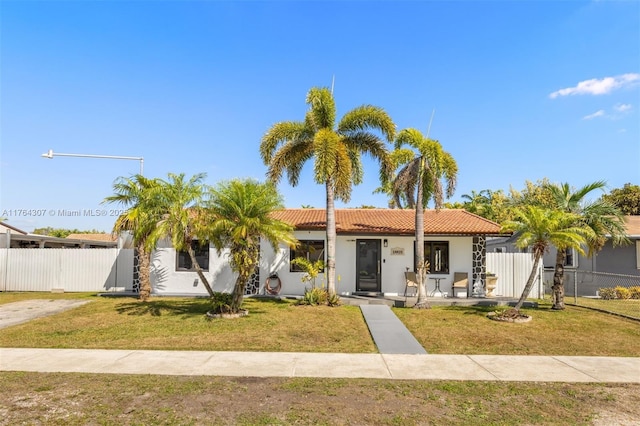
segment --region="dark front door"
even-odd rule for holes
[[[381,292],[381,244],[380,240],[374,239],[358,239],[356,242],[357,251],[356,262],[356,291],[361,292]]]

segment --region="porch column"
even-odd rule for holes
[[[476,282],[480,281],[485,288],[486,280],[486,236],[474,236],[473,239],[473,266],[472,264],[473,272],[472,274],[473,280],[471,284],[471,289],[473,286]]]

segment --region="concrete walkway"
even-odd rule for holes
[[[601,382],[640,383],[640,358],[610,357],[457,355],[355,354],[329,353],[281,353],[125,350],[41,349],[0,348],[0,371],[58,372],[132,374],[240,376],[259,377],[309,377],[432,380],[461,380],[545,382]]]
[[[371,335],[378,349],[381,354],[426,354],[426,351],[405,326],[387,305],[361,305],[360,308]]]

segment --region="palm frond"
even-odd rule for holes
[[[324,129],[333,129],[336,119],[336,108],[333,96],[328,88],[316,88],[309,89],[306,100],[306,102],[310,108],[309,119],[311,119],[314,125],[315,129],[319,130]]]
[[[354,133],[359,133],[371,130],[378,130],[383,134],[387,141],[393,141],[395,136],[396,126],[390,116],[381,108],[370,105],[362,105],[346,113],[339,122],[337,132],[343,135],[348,136]]]

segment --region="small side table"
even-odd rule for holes
[[[429,294],[430,297],[434,297],[436,293],[440,293],[441,296],[443,294],[440,288],[440,281],[444,278],[442,277],[435,277],[431,278],[428,278],[435,281],[435,287],[433,291]]]

